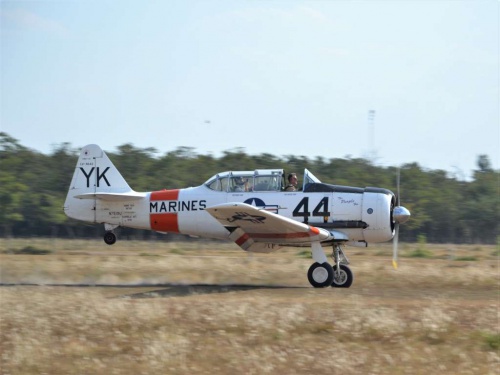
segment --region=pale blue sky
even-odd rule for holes
[[[377,165],[389,165],[416,162],[425,168],[446,170],[470,175],[479,154],[487,154],[495,168],[500,168],[499,28],[500,4],[497,0],[335,1],[211,1],[97,1],[70,0],[66,1],[1,1],[1,130],[20,140],[23,145],[48,154],[56,143],[69,142],[75,147],[97,142],[108,152],[129,141],[138,147],[156,147],[162,154],[181,146],[194,147],[196,152],[220,155],[221,151],[242,147],[248,154],[303,155],[309,157],[368,157],[375,148]],[[368,112],[376,110],[373,137],[369,129]]]

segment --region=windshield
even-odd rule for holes
[[[307,169],[305,169],[304,174],[303,186],[303,190],[305,190],[306,185],[312,183],[320,183],[322,182]]]

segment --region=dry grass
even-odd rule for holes
[[[298,249],[287,249],[277,254],[249,256],[231,244],[203,243],[120,242],[110,248],[99,241],[0,241],[0,251],[24,248],[28,244],[34,248],[52,250],[48,255],[0,254],[0,279],[4,283],[119,285],[114,287],[10,286],[0,288],[0,374],[267,374],[497,374],[500,363],[500,283],[498,256],[493,255],[496,248],[485,246],[453,246],[455,255],[474,257],[476,261],[448,260],[449,246],[429,246],[434,255],[432,259],[401,258],[399,271],[392,270],[388,245],[366,250],[348,249],[356,281],[350,289],[314,289],[308,286],[306,272],[312,260],[298,256]],[[404,245],[403,253],[414,251],[410,245]],[[180,282],[191,286],[175,286]],[[247,286],[223,286],[241,284]]]

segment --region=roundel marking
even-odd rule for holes
[[[262,200],[258,198],[250,198],[242,202],[250,205],[259,207],[264,206],[266,205],[263,200]]]

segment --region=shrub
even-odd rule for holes
[[[426,237],[424,234],[420,234],[417,238],[418,244],[416,249],[409,254],[410,257],[423,258],[430,258],[433,256],[433,252],[427,249],[427,242]]]
[[[311,259],[312,257],[311,251],[309,250],[301,250],[303,251],[299,251],[296,255],[300,258]]]
[[[500,334],[494,333],[483,333],[483,338],[488,348],[497,351],[500,349]]]
[[[477,257],[473,256],[461,256],[463,257],[459,257],[454,260],[458,261],[477,261],[478,259]]]

